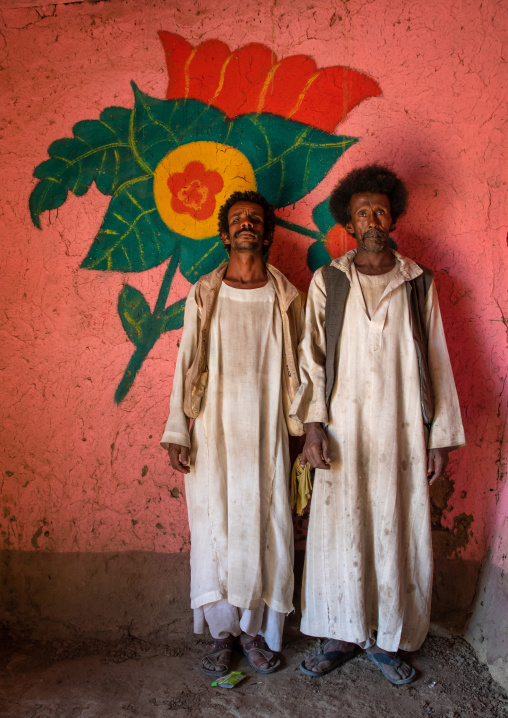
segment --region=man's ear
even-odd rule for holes
[[[345,226],[346,231],[351,235],[352,235],[354,238],[355,234],[354,228],[351,221],[349,221]]]
[[[225,233],[221,233],[221,238],[222,242],[224,245],[228,245],[231,243],[230,240],[229,235]]]
[[[389,230],[391,233],[396,227],[396,222],[392,222],[392,223]]]

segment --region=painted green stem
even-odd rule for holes
[[[179,263],[179,250],[175,249],[167,268],[162,282],[152,316],[155,330],[147,338],[145,343],[141,346],[136,348],[130,359],[122,378],[116,390],[114,399],[117,404],[121,403],[128,393],[132,386],[136,376],[144,361],[160,336],[159,327],[160,314],[164,311],[171,285]]]
[[[275,223],[280,226],[302,235],[308,236],[314,239],[318,240],[322,238],[322,233],[299,225],[295,223],[290,222],[281,218],[277,216],[275,220]]]
[[[160,288],[159,293],[154,309],[154,316],[159,317],[166,305],[171,285],[179,263],[179,255],[180,251],[178,247],[176,247],[172,255],[164,276],[163,281]]]

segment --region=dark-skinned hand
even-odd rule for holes
[[[170,443],[168,447],[168,452],[171,465],[173,469],[183,474],[187,474],[190,470],[189,463],[189,449],[188,447],[177,444]]]
[[[448,463],[449,459],[449,448],[437,448],[427,450],[427,477],[430,485],[431,485],[441,478]]]
[[[300,463],[302,469],[308,461],[311,467],[327,470],[330,468],[330,460],[329,443],[327,435],[322,426],[319,422],[311,422],[305,424],[306,438]]]

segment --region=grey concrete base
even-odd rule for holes
[[[148,552],[131,552],[95,554],[77,553],[13,552],[3,550],[0,554],[0,623],[14,634],[24,634],[36,639],[50,639],[95,638],[115,640],[127,635],[142,637],[160,635],[161,639],[179,633],[192,632],[192,614],[189,607],[190,577],[189,554],[167,554]]]
[[[473,614],[465,635],[466,639],[473,645],[480,659],[487,664],[494,679],[508,690],[508,579],[505,570],[489,561],[485,565],[482,576]]]
[[[434,558],[434,572],[432,598],[431,620],[442,624],[450,628],[456,633],[461,633],[470,618],[473,610],[481,566],[480,562],[446,558]]]
[[[70,553],[18,552],[2,551],[0,555],[0,622],[12,632],[40,639],[102,638],[115,640],[127,635],[143,638],[163,638],[192,631],[192,613],[190,609],[190,573],[188,553],[172,554],[145,552],[129,552],[96,554]],[[460,631],[471,614],[479,567],[476,563],[449,559],[437,559],[435,563],[432,619]],[[304,551],[297,551],[295,558],[295,605],[298,615]]]

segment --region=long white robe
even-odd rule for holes
[[[417,650],[423,641],[429,626],[432,574],[432,554],[426,448],[455,447],[465,444],[462,423],[434,285],[429,288],[425,310],[425,322],[429,340],[429,365],[435,397],[435,415],[428,439],[422,422],[418,365],[409,318],[405,281],[419,275],[422,270],[412,261],[395,253],[398,267],[381,294],[380,301],[369,316],[353,260],[355,249],[333,263],[345,271],[351,283],[338,350],[338,367],[328,415],[325,400],[325,366],[326,344],[324,326],[326,291],[321,269],[316,272],[309,289],[305,333],[301,346],[300,368],[302,384],[290,412],[303,421],[327,423],[332,463],[329,471],[316,470],[313,490],[302,600],[302,630],[305,634],[346,640],[366,648],[374,643],[377,630],[377,644],[385,650]],[[376,282],[383,282],[383,278],[363,277],[366,295],[376,294]]]
[[[210,327],[207,388],[202,400],[200,413],[193,425],[190,438],[182,409],[184,377],[195,350],[199,312],[192,289],[186,303],[184,329],[173,384],[169,419],[161,443],[179,443],[190,447],[190,473],[184,477],[191,535],[191,605],[194,610],[225,598],[232,606],[257,610],[261,601],[274,611],[288,613],[292,608],[293,582],[293,539],[291,514],[288,497],[289,458],[288,437],[282,399],[282,359],[283,345],[281,319],[273,285],[270,280],[266,286],[250,290],[236,289],[222,283]]]

